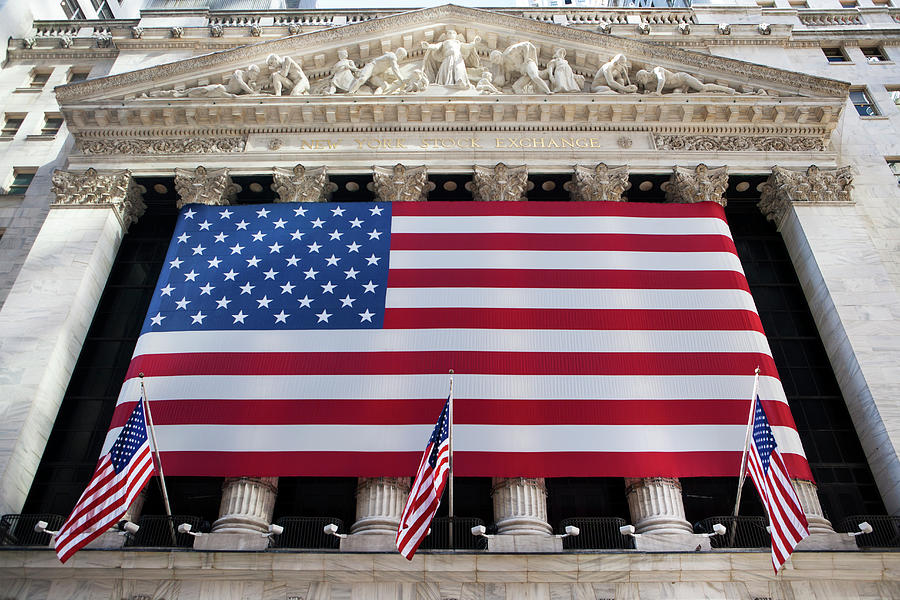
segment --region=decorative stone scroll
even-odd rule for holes
[[[158,139],[154,140],[138,139],[100,140],[80,140],[77,147],[84,155],[100,155],[121,154],[136,155],[145,154],[149,155],[166,154],[199,154],[243,152],[247,141],[242,137],[224,137],[216,138]]]
[[[142,198],[143,188],[135,182],[128,170],[109,172],[99,172],[91,167],[82,173],[58,170],[54,172],[51,179],[52,189],[57,199],[51,206],[66,207],[80,207],[113,208],[124,230],[144,214],[146,207]]]
[[[528,180],[527,166],[523,165],[514,167],[510,167],[501,162],[494,167],[474,166],[473,181],[466,184],[466,189],[471,192],[476,201],[513,201],[526,200]]]
[[[499,534],[552,534],[552,528],[547,521],[547,492],[544,478],[520,478],[494,478],[492,492],[494,515]]]
[[[216,533],[266,533],[272,518],[277,492],[278,477],[248,478],[227,478],[223,485],[219,516],[211,530]]]
[[[650,478],[626,479],[626,496],[633,524],[637,533],[655,533],[660,534],[685,533],[689,534],[693,532],[690,523],[686,520],[680,482],[677,478],[654,477]]]
[[[572,180],[564,184],[564,190],[569,191],[572,201],[614,201],[618,202],[627,201],[622,195],[632,186],[628,180],[629,170],[627,165],[610,168],[605,163],[601,163],[592,168],[581,165],[576,165]]]
[[[435,183],[428,181],[426,166],[408,167],[398,163],[392,168],[373,166],[374,189],[379,201],[425,201],[429,192],[435,189]]]
[[[822,137],[810,136],[735,136],[697,135],[654,135],[654,142],[657,150],[686,151],[821,151],[825,149],[825,141]]]
[[[766,217],[780,225],[793,202],[851,202],[850,193],[852,186],[852,174],[850,166],[823,171],[813,164],[803,173],[775,166],[770,177],[760,188],[762,193],[758,206]]]
[[[693,203],[710,201],[718,203],[724,207],[728,201],[724,196],[728,182],[727,167],[709,169],[706,165],[701,163],[693,170],[682,167],[675,167],[673,174],[668,182],[663,183],[661,187],[666,194],[667,201],[674,203]]]
[[[228,169],[224,168],[211,171],[207,171],[203,166],[199,166],[194,170],[175,168],[175,186],[179,196],[177,205],[179,209],[188,204],[194,203],[218,206],[228,205],[233,202],[240,187],[233,183],[229,174]]]
[[[325,166],[313,169],[306,169],[303,165],[299,164],[292,169],[286,169],[275,166],[273,175],[274,179],[271,189],[280,195],[277,202],[328,202],[332,192],[338,187],[329,181]]]

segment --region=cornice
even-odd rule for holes
[[[446,23],[512,30],[525,37],[542,36],[553,39],[555,43],[580,44],[606,54],[623,52],[632,60],[677,66],[722,76],[766,82],[776,88],[814,96],[845,97],[849,89],[848,83],[741,61],[628,38],[582,30],[486,10],[446,5],[407,12],[339,27],[256,43],[179,61],[64,86],[56,88],[60,105],[119,91],[124,93],[159,82],[215,69],[221,71],[255,61],[270,53],[295,55],[360,40],[372,39],[390,31],[396,34],[425,25]]]

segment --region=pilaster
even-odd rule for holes
[[[179,209],[188,204],[194,203],[219,206],[232,204],[240,187],[232,182],[228,169],[224,168],[208,171],[204,166],[198,166],[195,170],[175,168],[175,186],[180,198],[176,204]]]
[[[398,163],[393,168],[373,167],[373,179],[375,191],[379,201],[385,202],[390,201],[426,201],[429,192],[435,189],[435,183],[428,181],[426,168],[424,166],[408,167]]]
[[[302,164],[298,164],[292,169],[287,169],[275,167],[273,172],[274,182],[270,188],[279,195],[277,202],[327,202],[336,186],[329,181],[326,168],[322,167],[307,170]]]
[[[701,163],[694,170],[676,166],[670,180],[660,186],[666,194],[667,201],[674,203],[694,203],[711,201],[719,204],[724,207],[727,202],[724,194],[727,189],[728,181],[727,167],[720,167],[712,169]]]
[[[82,173],[58,171],[52,177],[55,199],[39,233],[0,312],[0,329],[4,335],[0,356],[0,492],[0,513],[15,513],[20,511],[30,487],[67,386],[126,228],[144,212],[140,189],[132,180],[128,171],[100,172],[90,169]]]

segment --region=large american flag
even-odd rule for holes
[[[439,507],[441,497],[449,476],[450,466],[449,415],[452,396],[447,401],[429,439],[418,468],[400,519],[395,543],[401,555],[410,560],[428,533],[433,519]]]
[[[102,456],[91,480],[68,518],[55,538],[55,547],[58,558],[64,563],[76,552],[117,523],[154,473],[154,469],[144,414],[143,402],[138,401],[109,451]]]
[[[414,202],[186,206],[182,211],[119,401],[107,443],[111,445],[139,393],[138,373],[143,372],[166,472],[175,475],[239,476],[411,476],[441,403],[448,369],[456,370],[454,468],[459,476],[731,476],[739,470],[746,424],[746,398],[757,364],[761,369],[760,395],[792,473],[809,478],[809,469],[721,207],[711,202],[692,205],[586,202]]]
[[[771,540],[771,551],[773,567],[776,573],[787,560],[799,542],[809,535],[809,526],[801,505],[790,480],[790,475],[774,437],[763,406],[757,399],[752,430],[751,444],[748,459],[748,467],[751,477],[769,516]]]

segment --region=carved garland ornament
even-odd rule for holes
[[[803,173],[775,166],[770,177],[760,188],[762,193],[758,206],[768,219],[780,225],[794,202],[808,202],[812,203],[833,202],[847,203],[852,201],[850,197],[853,176],[849,166],[836,169],[822,170],[813,164]]]
[[[56,201],[51,205],[58,207],[80,207],[113,208],[124,230],[144,214],[146,207],[142,198],[143,188],[135,182],[128,170],[101,173],[91,167],[82,173],[58,170],[54,172],[51,178],[52,191],[56,196]]]
[[[112,140],[81,140],[78,145],[82,154],[96,155],[125,154],[133,155],[142,154],[203,154],[210,153],[243,152],[247,143],[244,137],[234,137],[214,138],[161,139],[153,140],[134,139]]]
[[[693,136],[673,135],[654,135],[655,146],[659,150],[692,151],[823,151],[825,147],[825,140],[819,137],[809,136],[767,136],[763,137],[743,136],[731,136],[697,135]]]

